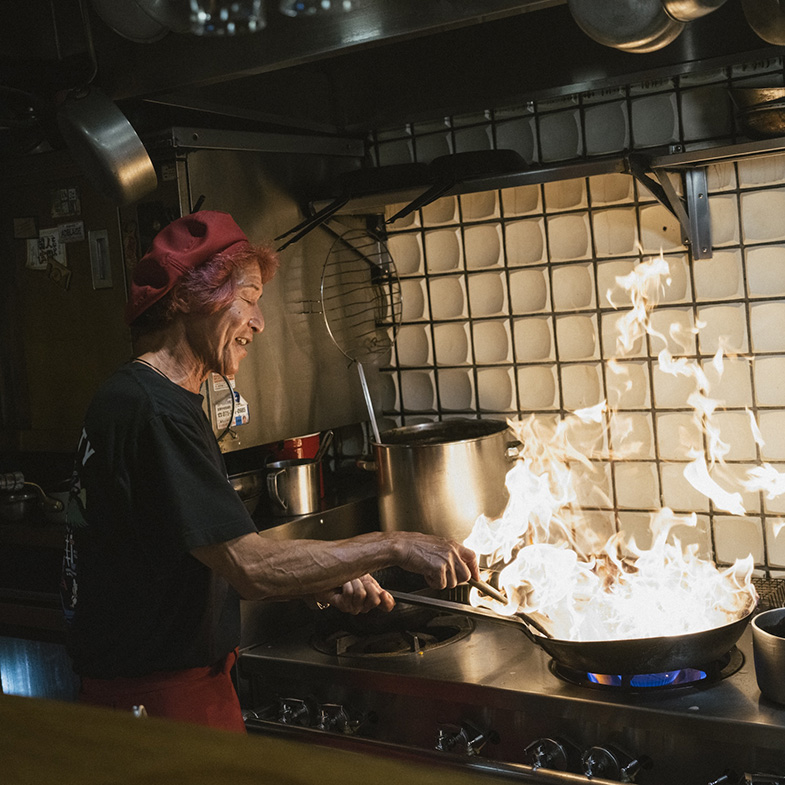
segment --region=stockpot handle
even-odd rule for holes
[[[505,457],[510,461],[518,459],[520,456],[521,451],[523,447],[523,443],[519,440],[514,440],[507,443],[505,447]]]
[[[285,470],[283,469],[279,469],[272,472],[267,475],[267,482],[268,492],[278,503],[283,510],[288,510],[288,503],[281,497],[278,487],[278,479],[280,475],[284,474]]]

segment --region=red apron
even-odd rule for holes
[[[167,672],[158,672],[139,677],[106,679],[82,678],[79,698],[81,702],[131,712],[135,706],[144,706],[148,716],[173,719],[242,733],[246,732],[239,701],[230,674],[237,657],[236,650],[215,666]]]

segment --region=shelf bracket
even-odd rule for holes
[[[706,173],[706,167],[695,167],[684,170],[685,198],[679,196],[666,170],[661,168],[653,169],[648,162],[640,156],[628,156],[629,172],[651,192],[658,201],[676,217],[682,228],[683,235],[690,247],[694,259],[712,259],[711,228]]]
[[[688,210],[690,225],[690,238],[693,258],[697,260],[713,258],[710,211],[708,195],[706,167],[690,168],[684,172]]]

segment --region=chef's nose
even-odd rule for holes
[[[255,308],[255,312],[251,316],[249,320],[249,325],[253,331],[259,333],[263,331],[265,324],[264,317],[258,303]]]

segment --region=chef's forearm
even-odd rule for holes
[[[365,574],[390,566],[397,566],[423,575],[430,586],[449,589],[471,577],[479,577],[475,554],[465,547],[442,538],[411,532],[380,533],[374,532],[336,541],[304,540],[276,541],[249,534],[226,543],[193,549],[193,555],[225,578],[247,599],[280,599],[286,597],[311,595],[330,590]]]
[[[346,540],[332,541],[307,540],[279,541],[270,540],[251,534],[224,544],[193,549],[194,555],[228,580],[245,599],[282,599],[312,595],[332,589],[359,576],[400,562],[398,539],[379,533],[369,533]]]

